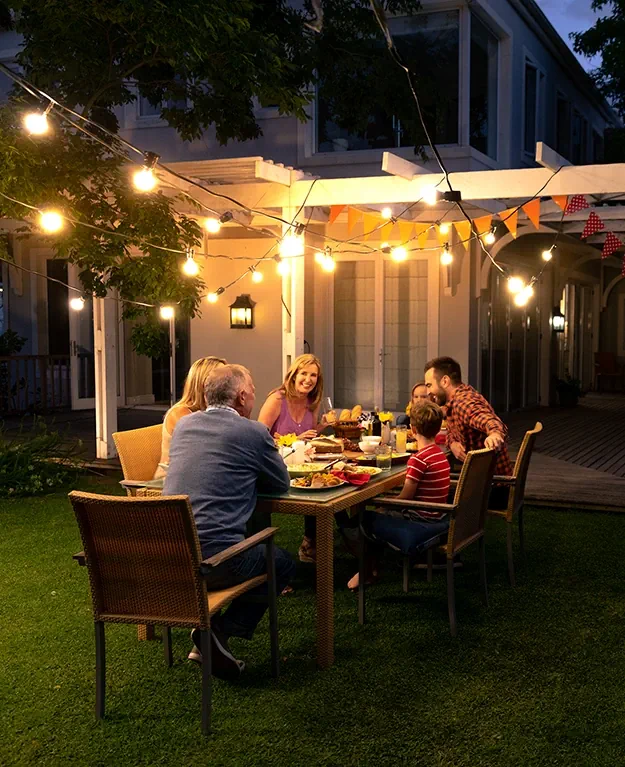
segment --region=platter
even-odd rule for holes
[[[323,471],[329,462],[325,461],[321,462],[317,461],[301,464],[287,465],[288,474],[292,477],[301,477],[313,473],[318,473]]]
[[[333,490],[337,488],[347,484],[345,481],[341,480],[337,483],[333,485],[329,486],[312,487],[308,486],[303,486],[295,484],[296,480],[294,479],[290,482],[292,490],[298,490],[307,492],[311,492]]]

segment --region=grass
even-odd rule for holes
[[[107,627],[107,718],[100,724],[94,720],[93,632],[86,573],[70,559],[81,546],[70,507],[63,495],[2,503],[0,514],[0,760],[3,765],[409,765],[437,766],[614,765],[623,763],[625,591],[625,569],[621,549],[625,517],[527,509],[528,563],[519,572],[515,591],[507,586],[504,524],[490,524],[487,541],[491,604],[485,611],[478,598],[476,559],[467,556],[464,572],[457,575],[458,639],[448,636],[444,575],[429,585],[416,573],[408,596],[401,592],[401,572],[390,565],[382,584],[368,592],[368,625],[357,625],[355,598],[342,587],[354,570],[353,560],[336,548],[336,665],[322,673],[315,666],[313,569],[301,566],[294,596],[280,599],[282,677],[271,680],[266,619],[252,642],[233,641],[235,652],[249,663],[244,679],[236,685],[214,682],[214,735],[207,741],[199,735],[200,669],[185,660],[190,647],[187,632],[174,631],[175,666],[167,670],[159,642],[138,643],[133,627]],[[281,543],[295,553],[301,536],[301,519],[279,518]],[[95,490],[108,493],[115,486],[108,479]]]

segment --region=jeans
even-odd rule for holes
[[[210,572],[205,579],[208,591],[219,590],[231,587],[267,572],[266,561],[266,544],[260,544],[242,553],[225,562]],[[255,629],[267,609],[267,603],[245,601],[248,596],[267,596],[269,585],[265,582],[233,601],[227,609],[216,621],[219,627],[228,637],[233,636],[251,639]],[[274,546],[277,595],[281,592],[294,577],[296,568],[294,560],[286,550]]]
[[[449,527],[449,519],[430,522],[420,521],[382,514],[374,511],[367,510],[364,515],[363,526],[366,535],[371,537],[375,542],[388,544],[406,555],[415,555],[427,548],[426,544],[435,538],[446,534]]]

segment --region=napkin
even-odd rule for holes
[[[346,471],[331,470],[333,475],[346,482],[356,486],[361,486],[367,483],[370,479],[371,475],[364,473],[357,473]]]

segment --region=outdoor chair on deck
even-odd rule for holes
[[[210,733],[211,698],[211,635],[210,618],[229,602],[267,581],[268,593],[272,675],[277,678],[279,671],[275,568],[273,540],[277,528],[270,527],[202,562],[197,530],[187,496],[173,496],[147,499],[96,495],[72,491],[70,497],[85,550],[73,557],[82,565],[86,565],[89,575],[95,625],[96,653],[96,718],[103,719],[105,707],[105,623],[117,623],[159,625],[163,627],[162,637],[166,663],[172,666],[171,628],[199,629],[201,633],[202,671],[202,732]],[[224,590],[207,592],[204,574],[235,556],[263,542],[266,543],[267,573]]]
[[[518,518],[519,541],[521,557],[524,558],[524,534],[523,517],[525,486],[531,457],[536,439],[544,427],[537,421],[534,428],[526,432],[517,456],[512,476],[503,476],[495,475],[493,479],[494,483],[508,486],[507,506],[503,509],[488,508],[488,515],[505,519],[507,523],[507,546],[508,568],[510,584],[515,587],[515,576],[513,552],[513,536],[512,531],[514,515]]]
[[[152,479],[157,469],[161,454],[162,424],[158,424],[153,426],[113,433],[113,437],[121,464],[124,480],[141,481]],[[128,495],[136,495],[136,488],[126,488]]]
[[[484,541],[484,527],[488,500],[497,456],[493,450],[483,449],[468,453],[457,483],[453,502],[442,504],[419,501],[410,501],[387,496],[376,497],[373,503],[383,511],[377,513],[394,513],[404,517],[412,510],[442,511],[449,514],[450,522],[446,544],[440,545],[442,536],[435,536],[420,547],[420,551],[427,550],[428,563],[427,580],[432,581],[433,562],[432,555],[435,548],[446,556],[448,606],[451,636],[457,636],[454,577],[454,561],[457,555],[473,543],[479,543],[480,573],[484,604],[488,607]],[[364,601],[365,579],[364,557],[360,556],[359,573],[359,623],[364,623],[365,616]],[[410,557],[404,553],[404,591],[408,591],[408,576],[410,568]]]

